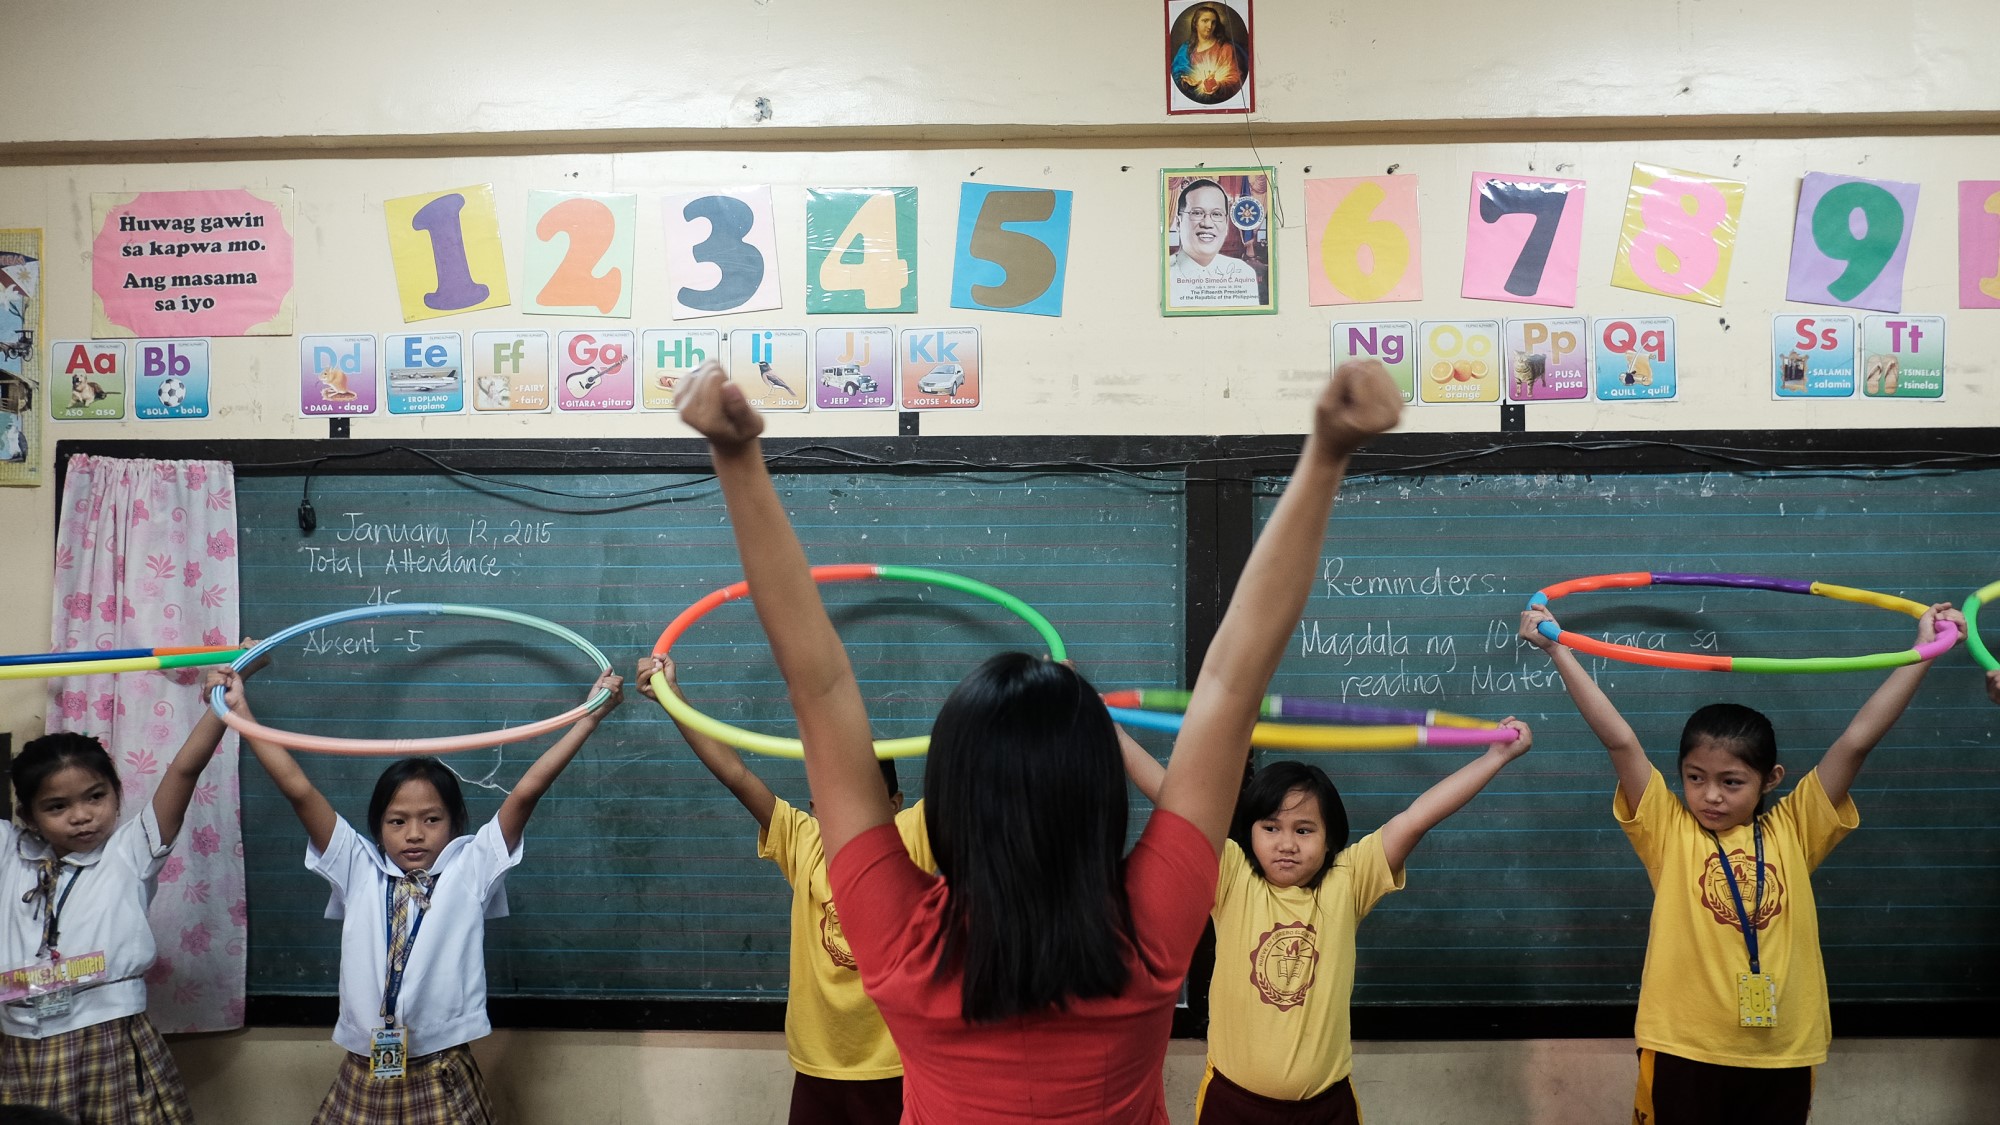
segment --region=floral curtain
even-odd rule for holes
[[[236,512],[232,466],[228,462],[136,460],[76,456],[68,464],[56,550],[52,650],[67,651],[231,643],[239,637]],[[161,874],[151,916],[160,956],[149,974],[150,1017],[165,1032],[215,1031],[243,1024],[247,922],[236,737],[228,734],[198,784],[180,837]],[[104,743],[121,775],[125,816],[141,808],[206,704],[199,694],[203,668],[50,679],[48,729],[88,733]]]

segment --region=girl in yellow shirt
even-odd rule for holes
[[[1538,605],[1522,613],[1520,635],[1551,656],[1574,703],[1610,754],[1618,780],[1613,812],[1648,872],[1655,891],[1635,1035],[1641,1061],[1633,1125],[1804,1125],[1810,1112],[1814,1067],[1826,1060],[1832,1032],[1810,874],[1859,820],[1848,790],[1867,756],[1907,706],[1929,666],[1927,662],[1895,668],[1800,784],[1768,810],[1764,801],[1784,777],[1770,720],[1747,706],[1719,702],[1699,709],[1685,724],[1678,753],[1683,799],[1676,801],[1636,735],[1570,650],[1537,631],[1550,612]],[[1940,603],[1919,620],[1918,644],[1930,643],[1939,616],[1964,624],[1955,609]]]
[[[1211,984],[1208,1065],[1197,1101],[1197,1125],[1359,1125],[1360,1115],[1349,1078],[1352,1065],[1350,1014],[1357,926],[1381,897],[1404,887],[1404,861],[1425,834],[1476,796],[1506,764],[1529,750],[1533,734],[1511,716],[1505,723],[1521,732],[1513,742],[1498,744],[1427,791],[1379,829],[1350,846],[1348,816],[1337,790],[1322,768],[1297,761],[1273,762],[1256,771],[1238,799],[1230,834],[1222,847],[1212,918],[1216,932],[1215,966]],[[1127,772],[1149,800],[1158,790],[1166,769],[1120,730]]]

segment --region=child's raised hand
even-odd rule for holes
[[[266,653],[245,668],[241,673],[242,677],[246,679],[269,667],[272,661],[271,653]],[[247,636],[240,639],[239,646],[247,649],[253,648],[260,642],[256,639]]]
[[[1526,723],[1510,715],[1499,724],[1518,731],[1517,737],[1511,741],[1490,744],[1488,753],[1498,755],[1504,762],[1510,762],[1526,754],[1533,744],[1533,732]]]
[[[601,719],[617,708],[623,702],[623,677],[614,671],[606,670],[600,675],[591,687],[591,695],[601,690],[610,692],[607,699],[587,717],[595,719]]]
[[[679,412],[685,422],[704,436],[718,451],[731,452],[741,450],[760,435],[764,427],[763,418],[748,402],[741,389],[729,379],[718,362],[710,360],[682,385],[676,396]]]
[[[1918,624],[1917,645],[1929,644],[1937,638],[1937,622],[1941,620],[1953,622],[1962,638],[1965,634],[1966,624],[1962,613],[1950,602],[1933,604],[1920,618]]]
[[[205,677],[202,690],[204,699],[208,697],[216,686],[221,686],[225,689],[224,696],[225,703],[229,710],[240,715],[248,715],[242,676],[227,665],[210,670]]]
[[[670,657],[655,655],[648,655],[641,658],[637,667],[634,681],[644,698],[658,702],[658,697],[652,686],[652,677],[657,672],[664,676],[671,690],[678,696],[679,692],[676,673],[676,666]]]
[[[1551,651],[1557,647],[1559,642],[1550,639],[1540,631],[1539,626],[1544,621],[1554,623],[1555,619],[1550,611],[1545,606],[1535,605],[1526,609],[1521,613],[1518,636],[1545,652]]]
[[[1321,393],[1315,408],[1315,433],[1338,456],[1348,456],[1373,437],[1395,427],[1403,410],[1401,395],[1382,363],[1371,358],[1346,361],[1337,367],[1331,380]]]

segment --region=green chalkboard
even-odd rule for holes
[[[357,604],[440,602],[499,606],[557,621],[591,638],[626,675],[671,618],[703,594],[741,577],[719,492],[705,475],[509,471],[486,480],[447,473],[317,473],[309,484],[318,529],[300,532],[301,472],[239,475],[243,624],[256,636]],[[755,824],[680,743],[658,707],[634,695],[598,732],[533,817],[524,862],[508,879],[513,916],[488,926],[489,982],[494,997],[734,997],[784,994],[789,894],[774,867],[755,858]],[[917,565],[965,574],[1018,594],[1054,621],[1076,658],[1107,683],[1166,686],[1183,679],[1186,513],[1179,474],[944,472],[921,474],[830,472],[779,474],[778,485],[812,561]],[[535,632],[456,618],[384,618],[295,637],[250,692],[261,719],[287,730],[371,737],[422,736],[522,723],[575,705],[594,673],[579,653]],[[825,588],[882,737],[924,733],[943,695],[973,665],[998,650],[1038,646],[1033,631],[995,606],[943,591],[891,582]],[[322,918],[327,888],[302,867],[303,836],[289,808],[246,755],[244,806],[252,995],[324,995],[334,992],[339,926]],[[704,711],[751,728],[790,734],[781,686],[747,601],[716,610],[675,647],[686,692]],[[305,768],[358,828],[381,760],[304,756]],[[510,785],[545,741],[451,759],[468,780]],[[752,765],[786,799],[807,799],[799,763],[755,757]],[[474,785],[467,793],[475,823],[497,810],[500,791]],[[902,764],[902,786],[913,800],[921,791],[921,759]]]
[[[1612,774],[1606,756],[1570,704],[1546,657],[1514,638],[1527,595],[1567,577],[1625,571],[1723,571],[1811,579],[1904,595],[1919,602],[1959,601],[2000,569],[2000,471],[1939,474],[1792,474],[1450,475],[1350,480],[1338,503],[1315,592],[1273,688],[1286,694],[1447,709],[1496,719],[1516,713],[1536,727],[1535,750],[1501,774],[1473,804],[1432,833],[1410,860],[1408,890],[1386,900],[1362,926],[1357,1004],[1502,1004],[1630,1002],[1637,998],[1652,893],[1645,874],[1611,816]],[[1830,987],[1835,1001],[1990,1001],[2000,988],[2000,719],[1962,647],[1940,659],[1907,715],[1873,755],[1853,791],[1863,821],[1814,878]],[[1821,598],[1708,589],[1651,589],[1571,596],[1555,605],[1566,628],[1642,646],[1765,656],[1845,655],[1907,648],[1915,634],[1910,618]],[[1809,769],[1880,680],[1878,673],[1769,677],[1671,671],[1586,659],[1671,782],[1680,727],[1696,706],[1725,699],[1749,704],[1771,716],[1793,779]],[[1467,750],[1332,754],[1322,759],[1341,789],[1359,837],[1466,759]],[[1278,480],[1260,481],[1255,519],[1267,518]]]

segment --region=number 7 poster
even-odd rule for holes
[[[1585,181],[1477,172],[1473,174],[1461,295],[1467,298],[1570,307],[1575,305],[1585,191]]]

